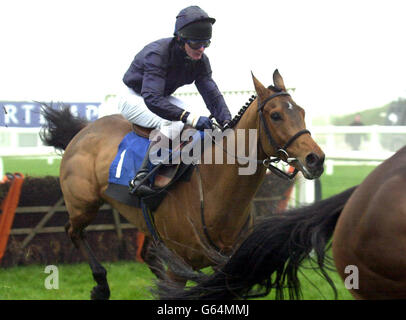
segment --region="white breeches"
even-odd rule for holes
[[[123,92],[118,99],[118,110],[126,119],[135,124],[148,128],[157,128],[163,134],[170,139],[175,139],[180,133],[184,127],[184,123],[180,121],[171,121],[163,119],[149,110],[145,103],[143,97],[126,86]],[[185,109],[186,108],[184,102],[170,95],[169,101],[173,104]]]

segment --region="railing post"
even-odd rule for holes
[[[306,179],[302,176],[301,183],[299,191],[299,201],[300,205],[302,205],[314,203],[315,199],[315,187],[314,180],[310,180]]]
[[[325,164],[325,174],[328,175],[332,175],[334,172],[334,160],[328,159],[326,159]]]
[[[381,148],[380,142],[379,139],[379,133],[377,129],[378,126],[374,126],[375,128],[375,130],[373,130],[370,132],[371,136],[371,141],[370,139],[371,147],[375,150],[380,150]]]
[[[335,146],[335,141],[334,132],[331,132],[331,131],[327,133],[326,138],[326,149],[329,150],[334,150]]]

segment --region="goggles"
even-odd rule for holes
[[[206,48],[210,46],[211,41],[209,40],[197,40],[183,39],[184,42],[188,44],[191,48],[195,50],[199,49],[203,47]]]

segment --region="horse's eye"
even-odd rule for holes
[[[272,120],[277,121],[282,120],[282,119],[281,115],[277,112],[273,112],[275,113],[272,113],[270,117],[271,117]]]

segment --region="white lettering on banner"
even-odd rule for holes
[[[40,127],[47,123],[44,117],[41,113],[41,103],[19,102],[0,102],[0,126],[11,127]],[[71,105],[70,103],[54,103],[47,104],[51,107],[57,109],[61,108],[61,106],[69,107],[73,116],[83,118],[89,121],[93,121],[97,119],[99,114],[99,104],[95,103],[83,103],[79,102]]]
[[[23,106],[22,104],[22,109],[25,110],[24,116],[25,122],[25,124],[31,124],[31,112],[35,107],[34,105],[30,104],[24,104]]]
[[[41,126],[46,124],[46,121],[43,115],[42,114],[41,112],[40,114],[39,123]]]
[[[6,125],[11,124],[19,124],[19,122],[17,116],[17,108],[15,105],[7,104],[4,106],[5,110],[5,116],[4,121]]]
[[[71,113],[76,117],[78,116],[78,106],[76,105],[71,105],[70,108]]]
[[[98,116],[98,107],[93,105],[87,105],[86,108],[86,118],[89,120],[93,119],[91,118],[93,117],[97,118]]]

